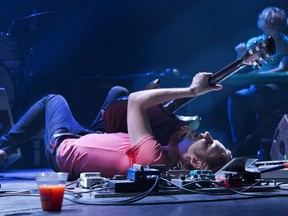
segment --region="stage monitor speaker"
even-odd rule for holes
[[[274,135],[271,148],[270,154],[271,160],[287,160],[288,158],[288,114],[285,114],[280,121]]]

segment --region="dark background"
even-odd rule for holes
[[[48,0],[0,0],[0,31],[5,35],[8,31],[17,42],[15,48],[20,53],[21,57],[19,64],[10,66],[7,69],[13,78],[17,92],[14,103],[14,118],[17,120],[27,108],[37,99],[49,93],[59,93],[66,97],[77,119],[84,125],[88,125],[96,114],[107,92],[111,86],[118,84],[128,87],[131,91],[143,88],[148,82],[168,68],[177,68],[186,79],[180,79],[175,77],[167,78],[163,77],[162,87],[188,85],[192,76],[200,71],[208,71],[215,72],[235,60],[236,56],[234,50],[235,45],[261,33],[256,25],[258,15],[266,6],[277,6],[287,10],[288,3],[284,0],[155,0],[121,0],[74,0],[70,1]],[[222,92],[213,92],[195,100],[182,113],[191,115],[198,114],[202,117],[202,130],[214,130],[216,138],[223,139],[229,146],[230,138],[227,117],[226,103],[231,87],[225,86]]]

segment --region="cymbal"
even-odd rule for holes
[[[44,12],[34,13],[33,14],[26,16],[18,18],[17,21],[27,20],[28,19],[36,18],[40,16],[51,14],[53,14],[56,12],[54,11],[48,11]]]
[[[29,31],[37,29],[36,25],[35,27],[34,25],[35,29],[33,29],[33,26],[31,26],[31,22],[33,22],[33,24],[36,24],[36,21],[38,22],[38,18],[46,17],[47,15],[57,13],[54,11],[48,11],[44,12],[35,13],[22,17],[16,17],[9,26],[8,29],[9,34],[12,35],[23,34],[23,30],[24,31],[28,29]],[[40,23],[37,23],[38,24]]]

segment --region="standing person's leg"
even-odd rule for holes
[[[106,98],[102,106],[100,111],[96,117],[93,122],[90,126],[89,129],[93,131],[97,131],[106,132],[103,120],[103,113],[106,109],[106,108],[110,106],[111,103],[120,98],[129,95],[129,91],[124,87],[120,86],[113,86],[108,93]]]
[[[232,136],[233,141],[234,143],[238,143],[243,139],[244,139],[247,134],[246,125],[246,118],[248,111],[245,104],[245,99],[244,99],[248,93],[248,89],[243,89],[239,91],[238,91],[228,98],[228,117],[230,125]]]
[[[228,102],[228,118],[230,125],[232,140],[234,144],[234,149],[233,154],[236,156],[256,156],[257,152],[257,148],[253,146],[247,146],[251,144],[246,142],[246,138],[249,134],[255,127],[256,121],[256,114],[254,110],[253,99],[253,93],[250,88],[242,89],[234,93],[233,95],[229,97]]]

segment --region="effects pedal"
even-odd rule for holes
[[[211,170],[191,170],[190,172],[189,170],[189,175],[184,175],[177,177],[179,178],[171,179],[171,182],[175,185],[179,187],[182,187],[190,189],[204,188],[208,188],[211,187],[211,181],[214,180],[215,180],[215,176],[212,172]]]
[[[102,186],[104,184],[104,180],[101,176],[100,172],[85,172],[80,174],[79,183],[81,187],[86,188],[90,188],[97,185],[98,186]]]
[[[144,182],[149,181],[152,179],[153,182],[156,176],[160,176],[160,171],[156,169],[152,169],[148,167],[144,167],[136,164],[132,166],[134,167],[129,169],[128,170],[128,176],[127,174],[128,179],[129,179],[135,182]]]
[[[109,187],[113,187],[115,192],[129,193],[134,192],[144,192],[150,189],[154,191],[158,191],[159,189],[157,180],[160,175],[160,171],[156,169],[152,169],[148,167],[144,167],[140,165],[134,164],[133,167],[128,170],[127,177],[126,179],[120,178],[116,176],[113,178],[108,180],[108,185]]]

